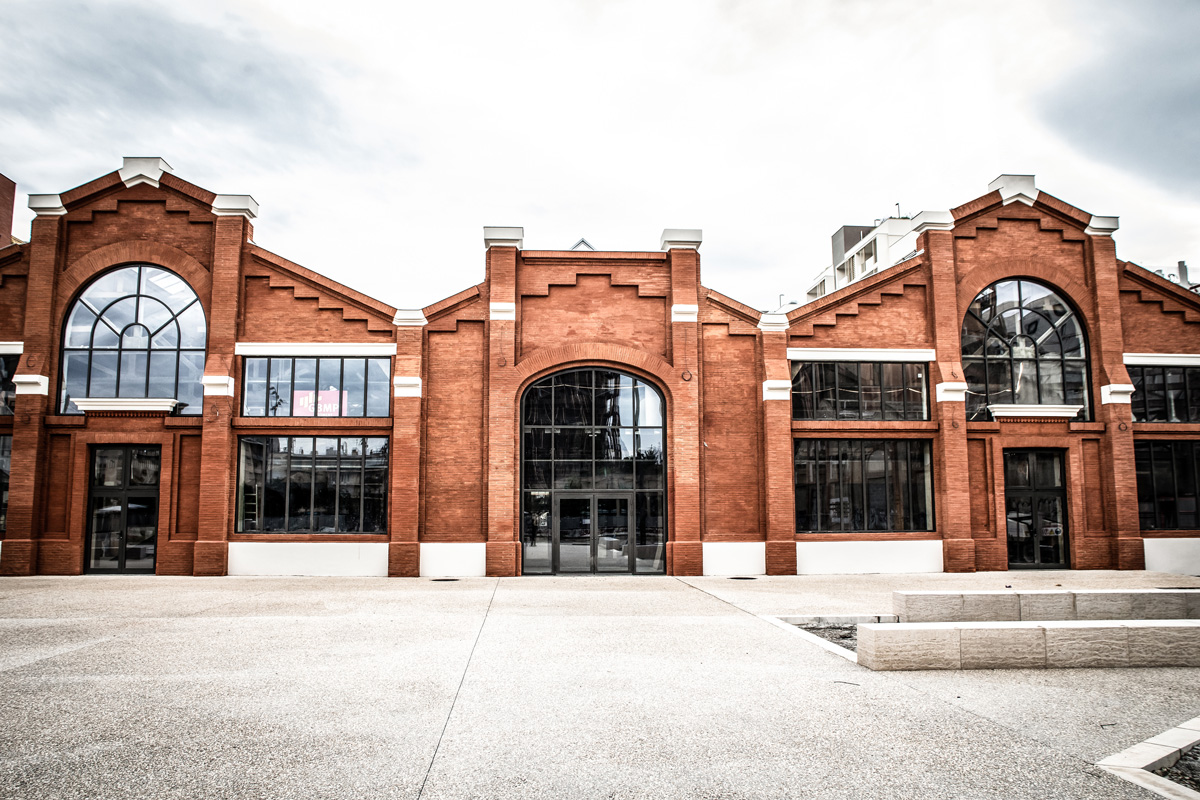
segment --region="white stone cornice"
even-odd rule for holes
[[[767,380],[763,382],[763,400],[786,400],[790,398],[792,385],[791,380],[783,380]]]
[[[157,157],[124,157],[123,165],[118,174],[121,179],[128,188],[144,183],[158,188],[160,179],[164,173],[172,173],[173,169],[164,159]]]
[[[174,398],[72,398],[72,402],[83,412],[120,411],[150,411],[169,412],[173,410],[179,401]]]
[[[779,332],[786,333],[789,328],[789,323],[786,314],[776,313],[763,313],[757,327],[765,332]]]
[[[427,320],[421,309],[401,309],[396,312],[393,319],[393,324],[398,327],[420,327],[427,324]]]
[[[39,216],[58,216],[67,214],[67,210],[63,204],[59,194],[29,194],[28,207]]]
[[[1173,354],[1163,353],[1123,353],[1123,363],[1127,366],[1189,366],[1200,367],[1200,354],[1177,353]]]
[[[664,229],[660,238],[660,249],[666,251],[673,249],[689,249],[698,250],[702,242],[702,229]]]
[[[420,377],[414,376],[395,376],[393,379],[394,397],[422,397],[422,381]]]
[[[523,227],[512,227],[484,226],[484,233],[485,248],[498,247],[514,247],[519,250],[523,248]]]
[[[490,319],[494,321],[515,321],[516,317],[516,307],[515,303],[507,302],[491,302],[489,307]]]
[[[241,356],[318,357],[376,357],[395,356],[398,346],[394,343],[339,343],[333,342],[301,343],[237,342],[235,346],[235,354]]]
[[[935,394],[936,402],[965,402],[965,397],[968,390],[968,384],[965,382],[942,382],[935,385]]]
[[[204,396],[234,396],[234,379],[228,376],[212,375],[204,375],[201,379]]]
[[[16,374],[11,379],[15,387],[15,393],[18,395],[48,395],[49,381],[48,377],[35,374]]]
[[[820,348],[788,347],[787,352],[788,360],[806,362],[810,361],[869,362],[930,362],[936,360],[936,354],[934,349],[884,348]]]
[[[671,323],[680,322],[694,323],[698,321],[698,313],[699,309],[698,305],[692,304],[674,304],[671,308]]]
[[[1016,417],[1049,417],[1069,419],[1076,417],[1083,405],[1017,404],[992,404],[987,406],[993,417],[997,419]]]
[[[23,352],[23,342],[18,341],[16,342],[0,342],[0,355],[21,355]]]
[[[1130,404],[1132,395],[1135,391],[1135,386],[1131,384],[1109,384],[1101,387],[1101,400],[1102,404],[1112,404],[1116,403],[1125,404]]]
[[[1115,216],[1097,216],[1093,215],[1084,233],[1095,236],[1111,236],[1119,227],[1119,217]]]
[[[218,216],[241,216],[249,220],[255,219],[259,212],[259,205],[251,195],[217,195],[212,204],[212,212]]]
[[[1031,206],[1036,202],[1040,193],[1036,188],[1034,175],[1001,175],[987,186],[990,191],[999,191],[1004,205],[1016,202]]]

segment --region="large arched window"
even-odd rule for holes
[[[1085,420],[1089,413],[1086,341],[1081,319],[1069,303],[1052,289],[1029,279],[1004,279],[989,286],[972,301],[964,320],[961,341],[964,376],[968,386],[966,414],[969,420],[983,420],[1001,409],[989,410],[989,406],[1033,405],[1060,406],[1061,415],[1074,416],[1073,406]]]
[[[206,323],[203,309],[195,292],[181,277],[162,268],[145,264],[126,266],[106,273],[88,285],[70,308],[64,332],[59,407],[61,413],[81,413],[72,400],[79,398],[173,398],[179,401],[176,413],[196,415],[202,413],[202,387],[206,342]]]

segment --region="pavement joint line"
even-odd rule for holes
[[[674,578],[682,584],[711,597],[733,608],[738,611],[756,619],[762,619],[766,621],[763,616],[756,614],[741,607],[736,604],[702,588],[688,582],[679,577]]]
[[[1200,742],[1200,717],[1188,721],[1099,761],[1095,766],[1158,795],[1173,800],[1200,800],[1200,793],[1151,771],[1166,766],[1171,766]],[[1156,739],[1174,740],[1174,743],[1155,742]]]
[[[763,619],[772,624],[789,631],[815,644],[833,654],[857,664],[857,652],[839,646],[817,635],[803,629],[776,616],[768,615],[758,615]]]
[[[420,788],[418,792],[416,800],[420,800],[422,796],[438,754],[445,733],[447,729],[467,674],[471,662],[489,615],[496,594],[500,585],[501,579],[496,577],[491,596],[467,659],[458,685],[448,711]]]

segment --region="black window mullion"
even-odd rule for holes
[[[347,409],[343,405],[343,398],[345,395],[345,359],[344,357],[339,360],[339,381],[337,395],[338,401],[339,417],[345,417]],[[364,372],[364,387],[365,385],[365,370]],[[364,407],[364,415],[365,413],[365,405]]]
[[[359,468],[360,475],[359,482],[359,495],[360,493],[358,516],[358,526],[357,531],[362,533],[365,529],[365,520],[366,492],[365,469],[367,457],[367,437],[360,438],[360,451],[361,455],[360,459]]]
[[[292,488],[291,483],[292,468],[291,467],[291,437],[272,437],[275,438],[282,438],[285,442],[284,453],[285,474],[286,476],[284,490],[284,506],[283,523],[282,527],[284,532],[290,531],[291,501]]]

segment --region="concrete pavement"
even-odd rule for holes
[[[649,577],[468,579],[456,581],[318,578],[39,577],[0,579],[0,798],[495,798],[570,797],[639,798],[1143,798],[1154,796],[1093,767],[1093,762],[1200,714],[1200,671],[1191,668],[870,673],[757,616],[760,614],[890,613],[892,589],[1200,587],[1200,579],[1151,573],[1083,572],[1009,573],[966,575],[761,577],[756,580]]]

